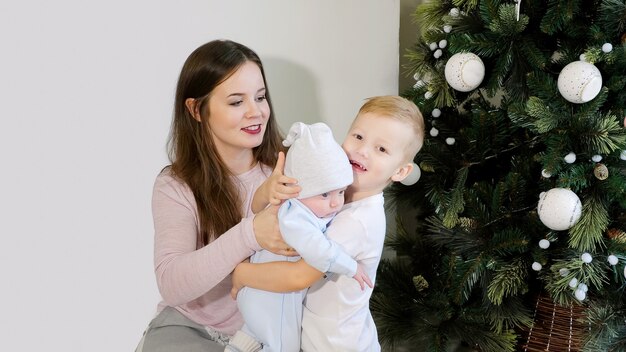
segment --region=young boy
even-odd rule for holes
[[[329,127],[322,123],[310,125],[298,122],[293,124],[283,144],[290,148],[285,161],[284,172],[288,178],[297,180],[300,191],[295,198],[286,200],[280,208],[278,214],[280,230],[285,241],[296,250],[307,263],[321,272],[330,272],[355,278],[360,284],[371,283],[355,260],[343,252],[342,248],[325,237],[326,227],[344,204],[344,194],[346,187],[353,182],[352,168],[346,154],[335,140]],[[245,326],[236,333],[225,350],[237,352],[248,352],[261,350],[261,345],[264,351],[299,351],[301,343],[300,338],[302,315],[302,305],[306,290],[289,293],[278,293],[259,290],[249,287],[241,290],[237,297],[239,309],[244,318]],[[280,256],[264,250],[255,253],[249,261],[253,263],[262,263],[281,260],[294,261],[299,258]],[[256,212],[271,202],[269,195],[262,187],[255,194],[251,207]],[[278,181],[270,177],[266,183],[274,183]]]
[[[386,230],[383,191],[392,182],[401,181],[409,175],[413,168],[412,160],[423,144],[424,134],[424,119],[415,104],[399,96],[383,96],[369,99],[360,109],[342,146],[350,161],[355,181],[347,188],[345,206],[336,216],[327,232],[328,237],[344,247],[345,251],[365,267],[366,274],[375,282],[376,270],[381,257]],[[373,289],[367,288],[363,292],[358,283],[343,276],[330,275],[321,280],[323,273],[301,261],[296,262],[255,264],[245,263],[238,265],[233,274],[234,291],[243,286],[276,291],[290,291],[307,287],[313,283],[306,296],[302,324],[302,351],[380,351],[376,328],[369,309],[369,300]]]

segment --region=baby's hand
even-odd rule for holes
[[[283,152],[279,152],[277,163],[271,175],[264,183],[265,190],[269,204],[274,205],[280,205],[284,200],[297,197],[302,188],[297,185],[297,180],[284,175],[285,154]]]
[[[373,284],[370,279],[365,272],[362,266],[362,264],[357,262],[357,268],[356,273],[353,277],[359,284],[362,290],[366,289],[365,288],[365,284],[366,284],[371,288],[373,288]]]

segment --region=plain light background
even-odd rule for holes
[[[0,302],[0,351],[133,351],[159,300],[152,267],[153,232],[150,203],[153,180],[166,161],[165,145],[170,123],[175,83],[183,62],[194,48],[212,39],[229,38],[252,47],[264,61],[276,114],[284,130],[294,121],[326,121],[333,129],[337,139],[342,140],[364,97],[398,93],[399,61],[399,0],[200,1],[146,1],[25,0],[0,2],[0,152],[2,167],[0,174]]]

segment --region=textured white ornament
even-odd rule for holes
[[[540,263],[536,262],[535,261],[532,265],[532,269],[536,271],[540,271],[542,269],[542,265]]]
[[[572,288],[576,288],[578,284],[578,282],[577,278],[572,278],[569,283],[569,286]]]
[[[436,108],[432,110],[432,113],[431,113],[434,118],[436,118],[440,116],[441,116],[441,110],[437,108]]]
[[[458,17],[460,13],[460,10],[457,8],[452,8],[449,12],[450,16],[454,17]]]
[[[576,154],[573,152],[569,152],[564,158],[565,162],[569,164],[571,164],[575,162],[576,160]]]
[[[602,50],[604,53],[608,53],[612,51],[613,49],[613,47],[611,43],[606,43],[602,45]]]
[[[455,144],[455,138],[451,137],[447,137],[449,138],[445,138],[447,139],[445,140],[448,145],[452,145]]]
[[[444,25],[443,28],[444,32],[446,33],[450,33],[452,29],[452,26],[448,25]]]
[[[548,170],[544,169],[543,169],[541,173],[544,178],[550,178],[552,175]]]
[[[600,155],[593,155],[591,159],[592,159],[592,161],[596,162],[600,162],[602,160],[602,156]]]
[[[559,270],[559,274],[563,277],[567,276],[568,274],[569,276],[570,271],[566,268],[562,268]]]
[[[443,39],[441,41],[440,39],[438,46],[442,49],[446,47],[447,45],[447,40]]]
[[[550,244],[550,241],[546,239],[543,239],[539,241],[539,247],[543,249],[545,249],[549,248]]]
[[[438,136],[439,132],[439,130],[434,127],[432,127],[430,131],[430,135],[433,137],[434,137]]]
[[[556,231],[562,231],[571,228],[579,219],[581,215],[581,203],[579,198],[575,193],[568,189],[562,188],[554,188],[540,194],[540,198],[538,204],[538,211],[539,217],[542,223],[549,228]]]
[[[421,175],[421,171],[418,165],[414,163],[411,164],[413,164],[413,168],[411,172],[404,180],[400,181],[403,185],[410,186],[414,184],[420,179]]]
[[[618,258],[614,255],[609,255],[607,259],[610,265],[614,266],[615,265],[619,262]]]
[[[581,255],[581,259],[583,262],[588,264],[592,262],[593,259],[591,254],[586,252]]]
[[[432,92],[428,91],[426,93],[425,91],[424,97],[425,99],[429,99],[432,98],[433,94]]]
[[[626,160],[626,150],[622,150],[620,154],[620,159],[622,160]]]
[[[449,58],[445,66],[445,76],[446,80],[451,87],[457,91],[466,92],[476,89],[481,83],[485,75],[485,68],[481,58],[472,53],[458,53]]]
[[[540,241],[539,242],[539,248],[544,249],[548,249],[549,246],[550,248],[550,241],[544,239]]]
[[[589,102],[597,96],[602,87],[602,77],[600,72],[597,67],[590,63],[583,61],[575,61],[565,66],[559,74],[557,83],[560,94],[568,101],[579,104]]]
[[[443,55],[441,54],[443,54],[441,49],[437,49],[433,54],[434,57],[438,59],[439,58]]]
[[[576,288],[583,291],[584,292],[588,292],[588,287],[587,285],[583,283],[579,283],[578,287]]]
[[[575,292],[575,296],[579,301],[583,301],[586,297],[586,292],[583,291],[579,289],[576,289]]]
[[[429,44],[429,47],[431,51],[432,51],[436,50],[438,46],[436,42],[433,42]]]

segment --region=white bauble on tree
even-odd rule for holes
[[[457,91],[466,92],[476,89],[482,81],[485,75],[485,68],[481,58],[472,53],[457,53],[448,59],[445,68],[445,76],[446,80],[451,87]]]
[[[538,211],[539,217],[542,223],[549,228],[556,231],[566,230],[570,228],[580,219],[581,213],[581,203],[579,198],[575,193],[568,189],[562,188],[553,188],[546,192],[541,193],[538,205]]]
[[[570,102],[579,104],[588,102],[594,99],[598,94],[602,87],[602,77],[600,72],[597,67],[590,63],[583,61],[575,61],[565,66],[560,73],[558,77],[558,90],[563,97]]]
[[[410,186],[414,184],[420,179],[421,175],[421,171],[418,165],[414,163],[411,164],[413,164],[413,168],[411,172],[406,178],[401,181],[400,181],[403,185]]]

